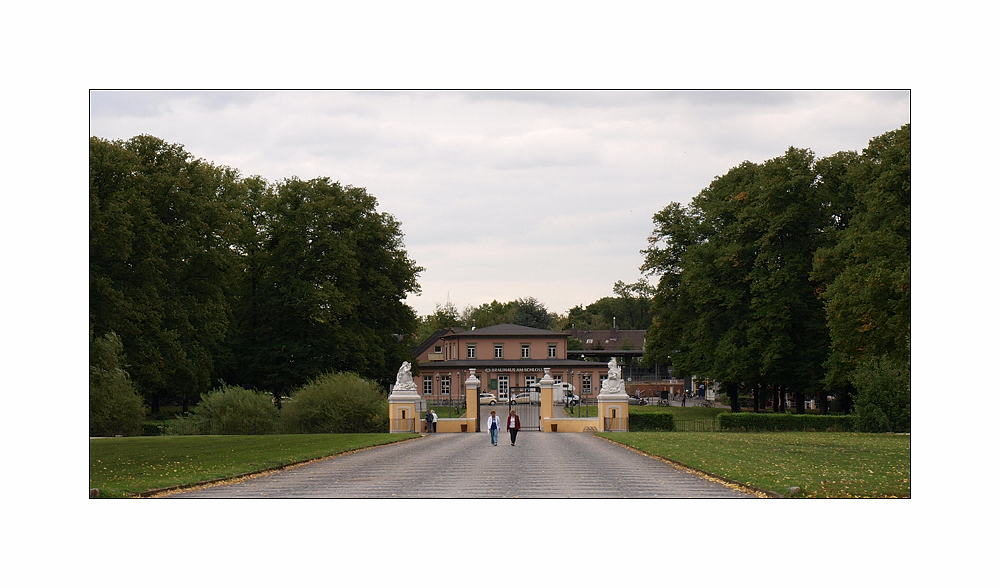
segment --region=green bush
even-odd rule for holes
[[[225,386],[202,395],[200,402],[193,408],[189,416],[178,417],[168,424],[168,434],[254,435],[274,433],[279,419],[278,411],[274,406],[271,394],[246,389],[236,386]]]
[[[857,417],[859,430],[865,432],[910,432],[910,413],[911,409],[910,390],[910,371],[908,363],[896,362],[884,355],[877,358],[871,358],[864,362],[851,374],[850,378],[858,392],[853,411]]]
[[[834,432],[855,430],[854,417],[839,415],[826,415],[783,413],[763,413],[741,412],[739,413],[720,413],[717,417],[720,430],[725,431],[821,431]]]
[[[661,412],[657,413],[629,413],[629,432],[658,431],[671,431],[676,430],[672,413]]]
[[[146,415],[143,400],[124,368],[124,349],[120,339],[113,331],[95,340],[91,331],[90,343],[89,412],[89,435],[95,437],[140,435]]]
[[[293,393],[290,399],[284,402],[281,414],[281,431],[288,433],[367,433],[388,432],[388,404],[378,384],[352,373],[329,373],[315,379]]]
[[[172,419],[165,424],[165,435],[195,435],[206,434],[203,430],[200,422],[191,415],[188,414]]]

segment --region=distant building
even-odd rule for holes
[[[464,332],[453,328],[439,330],[417,347],[413,352],[419,372],[414,378],[421,396],[434,403],[464,399],[464,382],[468,377],[470,368],[474,368],[481,383],[481,391],[495,394],[500,402],[507,401],[512,388],[530,387],[542,378],[544,368],[550,368],[550,374],[556,381],[572,384],[578,394],[592,397],[597,395],[608,372],[607,362],[574,360],[567,357],[567,339],[571,334],[509,324],[503,324]]]

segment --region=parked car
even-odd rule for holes
[[[631,405],[645,405],[647,404],[646,400],[640,397],[636,396],[629,396],[628,403]]]
[[[517,395],[513,398],[514,404],[529,404],[533,402],[531,395],[528,393],[522,393]]]
[[[479,399],[480,405],[497,405],[497,400],[496,396],[490,393],[481,393]]]

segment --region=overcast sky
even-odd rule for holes
[[[789,146],[812,149],[819,158],[843,150],[863,150],[871,138],[910,122],[909,91],[852,92],[841,91],[561,92],[303,92],[139,92],[93,91],[90,106],[91,135],[116,140],[147,133],[184,146],[194,156],[274,181],[293,176],[308,179],[322,176],[366,189],[378,199],[380,210],[391,214],[401,223],[406,251],[424,270],[418,279],[423,291],[407,300],[421,316],[450,299],[457,307],[534,296],[557,314],[611,295],[614,281],[636,282],[655,213],[671,202],[686,203],[717,176],[746,160],[758,162],[781,155]]]

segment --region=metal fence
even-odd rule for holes
[[[717,426],[715,419],[711,420],[675,420],[674,423],[675,431],[684,432],[716,432],[720,430]]]

